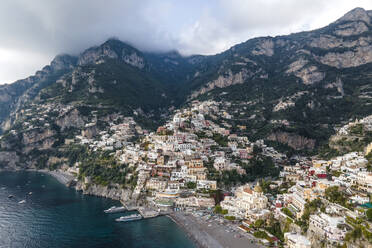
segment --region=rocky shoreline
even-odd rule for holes
[[[86,184],[80,181],[78,181],[76,177],[70,173],[58,170],[53,171],[45,170],[31,170],[47,174],[53,177],[61,183],[69,187],[73,187],[75,190],[80,191],[84,194],[93,196],[109,198],[114,200],[123,201],[130,201],[131,194],[130,190],[123,189],[118,186],[105,186],[93,184]]]
[[[131,198],[132,192],[131,190],[124,189],[119,186],[104,186],[100,185],[92,184],[87,185],[79,181],[74,185],[75,189],[83,192],[83,194],[91,195],[101,197],[109,198],[115,200],[126,202],[130,202]]]
[[[73,181],[75,180],[75,176],[69,173],[60,171],[56,171],[42,170],[32,170],[30,171],[35,171],[47,174],[53,177],[58,181],[63,184],[67,186]]]
[[[46,174],[51,176],[61,183],[67,187],[72,187],[78,191],[80,191],[84,194],[91,195],[99,197],[103,197],[121,201],[130,201],[131,191],[115,187],[111,187],[91,184],[87,187],[83,182],[77,181],[75,176],[69,173],[61,171],[54,171],[35,169],[28,169],[25,171],[30,171],[42,173]],[[197,248],[223,248],[223,246],[213,237],[204,231],[202,227],[197,225],[197,223],[192,220],[190,216],[187,216],[183,213],[172,213],[167,216],[179,226],[195,244]],[[10,169],[0,169],[0,171],[21,171],[17,169],[8,170]]]
[[[129,190],[122,189],[115,187],[111,187],[91,184],[87,187],[83,182],[78,181],[73,184],[72,183],[76,178],[72,175],[66,172],[59,171],[37,170],[30,170],[47,174],[53,177],[61,183],[69,187],[74,187],[77,191],[81,191],[85,194],[99,197],[103,197],[121,201],[130,201],[130,197],[131,193]],[[197,223],[193,222],[190,218],[182,213],[172,213],[167,216],[179,226],[193,242],[197,248],[223,248],[223,246],[213,237],[203,230],[200,226],[196,227]]]

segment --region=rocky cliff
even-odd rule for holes
[[[0,170],[1,168],[6,169],[14,169],[18,167],[18,169],[20,159],[16,152],[12,152],[0,151]]]
[[[292,148],[296,150],[310,149],[310,150],[314,148],[315,146],[315,140],[311,139],[295,134],[293,134],[285,132],[277,132],[269,135],[267,139],[272,141],[276,141],[287,145]]]
[[[24,108],[24,105],[38,95],[39,91],[55,82],[58,78],[72,70],[76,63],[77,58],[69,55],[59,55],[47,66],[46,66],[41,70],[36,72],[35,75],[22,80],[20,80],[8,85],[0,85],[0,130],[6,130],[10,128],[13,122],[16,117],[16,113]]]
[[[255,38],[234,46],[220,54],[209,56],[196,55],[185,57],[176,52],[160,53],[151,53],[143,52],[118,40],[111,39],[98,46],[87,49],[77,56],[62,55],[55,58],[51,63],[33,76],[10,85],[0,86],[0,123],[9,142],[2,142],[6,151],[11,151],[12,147],[24,147],[15,151],[37,154],[37,150],[58,150],[68,139],[82,133],[87,137],[92,137],[97,134],[100,126],[108,125],[110,121],[104,118],[112,114],[120,114],[126,116],[133,116],[140,124],[153,129],[163,122],[171,110],[181,106],[190,100],[199,99],[234,103],[227,111],[230,117],[219,121],[233,127],[238,125],[249,127],[242,134],[253,140],[264,138],[287,144],[295,149],[312,149],[328,139],[336,126],[350,119],[370,114],[372,101],[372,77],[370,73],[372,66],[372,29],[371,12],[358,8],[349,12],[336,21],[321,29],[282,36]],[[15,134],[8,135],[12,129]]]
[[[112,186],[105,186],[93,184],[87,184],[83,182],[79,181],[75,186],[76,190],[82,191],[84,194],[97,196],[109,198],[122,201],[125,202],[129,202],[131,199],[132,191],[130,190],[124,189],[119,186],[120,185]]]

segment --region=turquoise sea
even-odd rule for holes
[[[103,210],[120,203],[109,199],[85,195],[61,184],[50,176],[35,172],[24,172],[0,172],[0,248],[46,248],[50,247],[83,248],[117,248],[121,247],[130,248],[192,248],[196,247],[186,235],[173,221],[166,217],[162,217],[132,222],[121,223],[113,221],[122,215],[129,213],[110,214],[104,214]],[[24,203],[18,203],[23,200],[27,201]],[[14,194],[13,198],[7,197]]]

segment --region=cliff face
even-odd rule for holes
[[[73,69],[76,64],[76,58],[69,55],[57,55],[50,65],[46,66],[41,70],[37,71],[35,75],[22,80],[17,81],[12,84],[6,85],[0,85],[0,131],[9,129],[16,118],[16,112],[21,110],[28,101],[30,101],[44,88],[55,82],[59,78]]]
[[[120,188],[120,186],[105,186],[93,184],[86,184],[83,182],[79,182],[75,185],[76,190],[82,191],[83,193],[88,195],[92,195],[109,198],[126,202],[129,202],[131,199],[132,191],[130,190]]]
[[[62,131],[66,129],[67,128],[73,127],[77,128],[81,128],[83,127],[85,122],[84,121],[83,117],[82,117],[77,109],[74,109],[61,116],[56,120],[56,124],[60,127]]]
[[[230,69],[226,74],[222,75],[221,75],[215,80],[209,83],[201,89],[193,93],[192,92],[191,98],[195,98],[200,95],[204,94],[216,88],[224,88],[237,84],[242,84],[250,75],[251,77],[253,73],[243,69],[243,70],[235,74],[234,75]]]
[[[310,150],[314,148],[315,146],[315,140],[311,139],[295,134],[293,134],[285,132],[278,132],[276,133],[272,133],[272,134],[268,136],[268,140],[275,141],[285,144],[286,144],[290,147],[296,150],[310,149]]]
[[[0,86],[0,124],[5,131],[13,130],[15,134],[8,136],[9,140],[2,143],[2,149],[9,152],[17,151],[19,156],[35,153],[39,150],[58,150],[70,138],[82,134],[89,139],[99,132],[99,126],[108,125],[112,120],[105,117],[117,112],[125,116],[133,116],[152,128],[161,123],[169,113],[169,109],[174,109],[193,99],[209,99],[222,102],[233,102],[235,106],[228,109],[230,118],[222,121],[233,127],[239,125],[248,127],[244,135],[253,140],[262,138],[284,143],[295,149],[313,149],[332,134],[335,126],[350,119],[369,114],[372,101],[372,78],[370,72],[372,68],[372,29],[371,12],[360,9],[355,9],[327,27],[316,30],[283,36],[251,39],[217,55],[184,57],[176,52],[162,53],[144,53],[129,45],[117,40],[109,40],[100,46],[89,48],[76,57],[66,55],[58,56],[47,66],[33,76],[10,85]],[[96,119],[92,118],[95,111]]]
[[[20,159],[16,152],[9,152],[4,151],[0,152],[0,170],[1,168],[8,169],[14,169],[18,167]]]
[[[145,67],[145,60],[142,55],[142,53],[134,48],[123,43],[119,41],[111,39],[113,40],[109,40],[102,45],[98,47],[94,47],[87,50],[80,55],[78,63],[81,66],[91,64],[97,64],[104,63],[108,59],[118,59],[132,66],[142,69]]]
[[[325,65],[340,69],[360,66],[372,62],[372,55],[371,18],[368,11],[358,8],[349,12],[337,21],[322,29],[279,37],[271,37],[254,39],[233,47],[220,55],[222,67],[217,70],[218,80],[210,82],[205,82],[206,86],[202,86],[199,90],[190,95],[194,97],[212,90],[214,85],[219,88],[228,87],[236,82],[241,83],[251,81],[253,75],[241,78],[243,80],[226,80],[232,77],[222,77],[225,75],[231,75],[230,70],[242,64],[241,58],[259,67],[261,71],[266,71],[272,77],[283,73],[284,69],[287,73],[295,76],[301,79],[304,84],[313,84],[321,81],[326,78],[327,72],[320,68]],[[215,83],[221,82],[221,76],[227,83]],[[256,77],[259,72],[258,70],[253,70]],[[277,64],[273,64],[275,60]]]

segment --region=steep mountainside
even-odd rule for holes
[[[357,8],[348,13],[337,21],[322,29],[283,36],[257,38],[238,45],[221,54],[206,59],[206,71],[197,71],[197,76],[187,85],[191,92],[189,99],[197,98],[231,102],[230,112],[234,114],[231,119],[227,120],[231,125],[245,125],[249,127],[248,136],[255,138],[265,137],[276,142],[285,143],[296,149],[304,148],[302,145],[290,145],[304,140],[309,142],[307,148],[312,148],[320,142],[325,141],[334,130],[335,126],[352,118],[365,116],[371,113],[372,51],[372,39],[371,20],[372,12]]]
[[[10,120],[14,118],[14,113],[18,110],[22,108],[24,103],[28,100],[32,100],[39,92],[42,89],[54,83],[58,78],[67,73],[71,71],[76,64],[77,60],[75,57],[68,55],[59,55],[52,61],[50,65],[46,66],[40,71],[36,72],[35,75],[22,80],[17,81],[11,84],[5,85],[0,85],[0,126],[4,129],[9,129],[11,124]],[[1,134],[1,127],[0,132]]]
[[[154,128],[163,120],[172,109],[195,99],[224,102],[227,115],[217,120],[235,128],[245,126],[239,131],[253,140],[263,138],[269,140],[275,145],[294,150],[311,150],[326,142],[335,129],[350,119],[367,116],[372,113],[372,11],[356,8],[329,26],[317,30],[283,36],[255,38],[235,46],[224,52],[213,56],[197,56],[183,57],[178,52],[160,53],[144,53],[125,43],[112,39],[99,46],[90,48],[76,57],[67,55],[59,56],[48,66],[34,76],[8,85],[0,86],[0,123],[7,136],[11,129],[16,130],[35,110],[54,107],[61,112],[52,111],[42,118],[51,118],[48,128],[37,127],[44,138],[65,135],[60,129],[75,128],[69,135],[80,132],[82,128],[93,119],[92,112],[98,112],[97,118],[106,126],[113,116],[133,116],[138,123],[147,127]],[[24,144],[25,130],[18,130]],[[12,150],[10,145],[6,144],[7,150]]]

